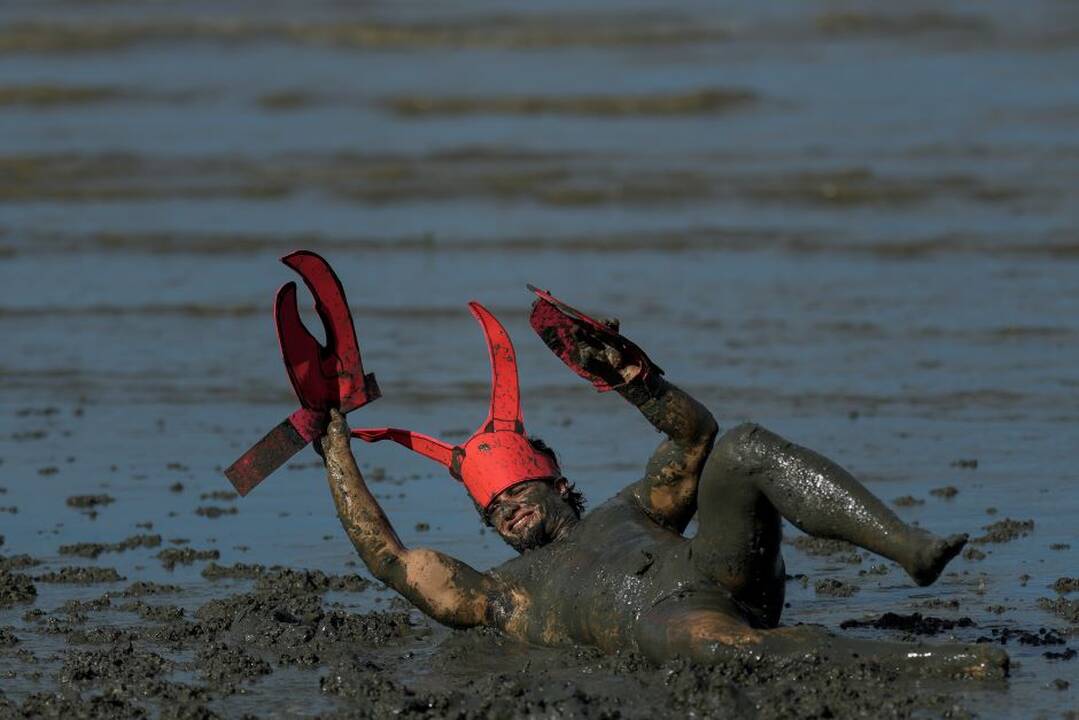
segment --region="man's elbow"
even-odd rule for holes
[[[378,580],[388,585],[394,586],[395,582],[403,575],[403,566],[400,555],[395,553],[383,552],[376,555],[370,558],[366,559],[366,565],[373,576]]]
[[[690,439],[688,444],[697,447],[705,447],[710,448],[715,439],[718,434],[719,428],[718,424],[711,412],[701,405],[699,412],[695,413],[688,435]]]

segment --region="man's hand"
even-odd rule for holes
[[[624,364],[622,353],[616,348],[604,342],[596,336],[584,333],[583,328],[578,334],[573,352],[571,357],[585,370],[599,377],[612,386],[618,386],[630,381],[638,375],[641,368],[635,364]],[[618,325],[617,320],[607,320],[603,322],[616,333]]]
[[[337,409],[331,409],[329,413],[329,421],[324,434],[319,438],[315,447],[319,455],[325,459],[331,453],[347,452],[350,444],[350,430],[344,417]]]

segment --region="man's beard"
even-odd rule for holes
[[[529,550],[541,547],[549,543],[551,539],[548,534],[544,522],[539,522],[527,530],[524,535],[520,536],[504,537],[504,540],[519,553],[523,553]]]

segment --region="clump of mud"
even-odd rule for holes
[[[1057,615],[1063,618],[1073,624],[1079,624],[1079,601],[1074,601],[1061,597],[1055,599],[1043,598],[1039,598],[1037,602],[1039,608]]]
[[[0,569],[0,607],[4,607],[19,603],[32,602],[37,595],[37,591],[32,581],[24,575],[10,572]]]
[[[56,571],[52,571],[35,577],[36,582],[67,584],[87,584],[117,582],[126,579],[119,575],[114,568],[84,567],[64,567]]]
[[[161,561],[163,567],[167,570],[173,570],[177,564],[190,565],[197,561],[208,560],[215,560],[220,558],[220,553],[217,549],[205,550],[197,550],[193,548],[168,548],[158,553],[156,557]]]
[[[214,491],[200,494],[200,500],[234,501],[238,498],[238,494],[230,491]]]
[[[404,116],[454,116],[486,114],[527,116],[556,114],[607,117],[636,116],[675,116],[708,115],[744,108],[757,100],[756,93],[742,89],[708,88],[687,93],[656,95],[580,95],[564,97],[544,96],[484,97],[411,96],[391,98],[382,104],[393,113]]]
[[[215,506],[201,506],[196,509],[195,514],[212,519],[227,515],[234,515],[238,513],[238,509],[234,506],[224,508]]]
[[[1027,535],[1033,531],[1035,525],[1034,520],[1013,520],[1009,518],[1004,519],[982,527],[982,529],[987,531],[985,535],[973,538],[970,542],[979,544],[996,543],[1006,543]]]
[[[125,93],[118,88],[106,87],[90,87],[33,84],[0,87],[0,106],[18,106],[51,107],[105,102],[123,97]]]
[[[3,627],[0,627],[0,648],[8,648],[12,647],[20,642],[18,638],[13,632],[14,628],[10,626]]]
[[[1057,593],[1064,594],[1079,591],[1079,578],[1067,577],[1060,577],[1055,582],[1052,587]]]
[[[163,540],[160,535],[141,534],[132,536],[115,543],[95,543],[91,542],[62,545],[59,549],[59,555],[70,555],[94,559],[104,553],[113,552],[121,552],[142,547],[151,548],[159,546]]]
[[[841,554],[854,553],[858,549],[853,545],[845,541],[821,538],[804,535],[793,538],[786,542],[808,555],[815,556],[827,556]]]
[[[815,594],[836,597],[850,597],[860,591],[859,587],[845,583],[837,579],[831,578],[826,578],[815,582],[814,586]]]
[[[174,594],[182,592],[182,588],[178,585],[166,584],[162,584],[145,581],[138,581],[133,583],[127,588],[122,593],[124,597],[140,597],[152,595],[167,594]]]
[[[10,556],[0,556],[0,572],[7,571],[21,570],[41,565],[40,561],[25,554]]]
[[[911,604],[917,607],[921,607],[929,609],[958,609],[960,606],[960,601],[956,599],[936,598],[925,599]]]
[[[79,495],[71,496],[66,499],[67,506],[74,508],[94,508],[98,506],[107,505],[115,502],[115,498],[106,494],[99,494],[95,495]]]
[[[951,485],[930,490],[930,495],[940,497],[946,499],[950,499],[956,496],[959,492],[957,488]]]
[[[975,627],[975,622],[968,617],[964,617],[954,620],[923,615],[918,612],[906,615],[889,612],[878,617],[864,620],[852,619],[843,621],[839,626],[844,629],[868,627],[872,628],[890,630],[899,630],[908,635],[917,636],[931,636],[956,628],[962,628]]]
[[[230,566],[222,566],[212,562],[202,570],[202,576],[208,579],[257,579],[256,590],[268,591],[272,590],[281,591],[319,593],[334,591],[362,592],[370,587],[370,581],[359,575],[333,575],[317,570],[287,568],[279,566],[266,567],[260,564],[246,564],[240,563]]]
[[[976,642],[981,643],[994,642],[1004,645],[1014,640],[1023,645],[1034,646],[1044,646],[1063,645],[1066,641],[1062,635],[1054,630],[1041,628],[1036,632],[1015,628],[991,628],[989,637],[985,636],[978,637]]]

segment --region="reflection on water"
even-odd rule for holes
[[[1036,521],[1033,534],[964,560],[928,594],[891,574],[858,575],[859,567],[788,551],[790,571],[833,576],[863,585],[855,598],[829,602],[792,583],[788,619],[831,625],[864,612],[906,611],[932,597],[963,597],[960,612],[979,624],[964,640],[1003,625],[1067,627],[1036,604],[1075,565],[1077,497],[1072,459],[1079,409],[1079,217],[1078,8],[1066,3],[942,5],[898,9],[869,1],[850,6],[677,3],[657,12],[610,0],[583,14],[571,3],[513,10],[500,3],[409,4],[269,3],[80,3],[57,0],[0,7],[0,390],[0,511],[4,550],[63,565],[58,546],[83,541],[117,543],[151,521],[156,533],[219,549],[223,562],[282,562],[344,573],[355,557],[337,526],[317,465],[303,455],[223,518],[196,516],[199,494],[224,488],[220,469],[292,408],[268,313],[273,290],[289,277],[275,257],[298,246],[326,253],[344,278],[365,356],[386,396],[353,422],[402,425],[444,436],[471,426],[486,405],[486,352],[464,304],[478,298],[503,317],[517,344],[528,425],[559,449],[567,470],[596,503],[633,479],[657,438],[630,410],[594,394],[550,357],[527,328],[527,281],[548,288],[580,307],[612,317],[728,426],[750,417],[841,461],[886,499],[915,496],[897,511],[939,532],[973,532],[1004,515]],[[387,468],[373,486],[407,541],[430,544],[485,568],[509,552],[481,530],[460,488],[418,460],[375,445],[358,449],[367,467]],[[1042,689],[1067,670],[1031,647],[1008,646],[1022,665],[1003,698],[970,687],[965,703],[982,714],[1053,712],[1073,705],[1076,693]],[[139,549],[104,557],[124,575],[182,584],[189,611],[227,587],[201,578],[198,565],[167,571]],[[63,507],[67,495],[101,491],[118,498],[94,518]],[[86,590],[44,585],[37,606],[50,609]],[[15,693],[48,687],[49,675],[21,681]],[[57,640],[34,636],[32,651],[45,658]],[[21,611],[0,610],[0,625],[21,623]],[[960,491],[949,500],[928,493],[946,484]],[[295,679],[274,674],[273,696]]]

